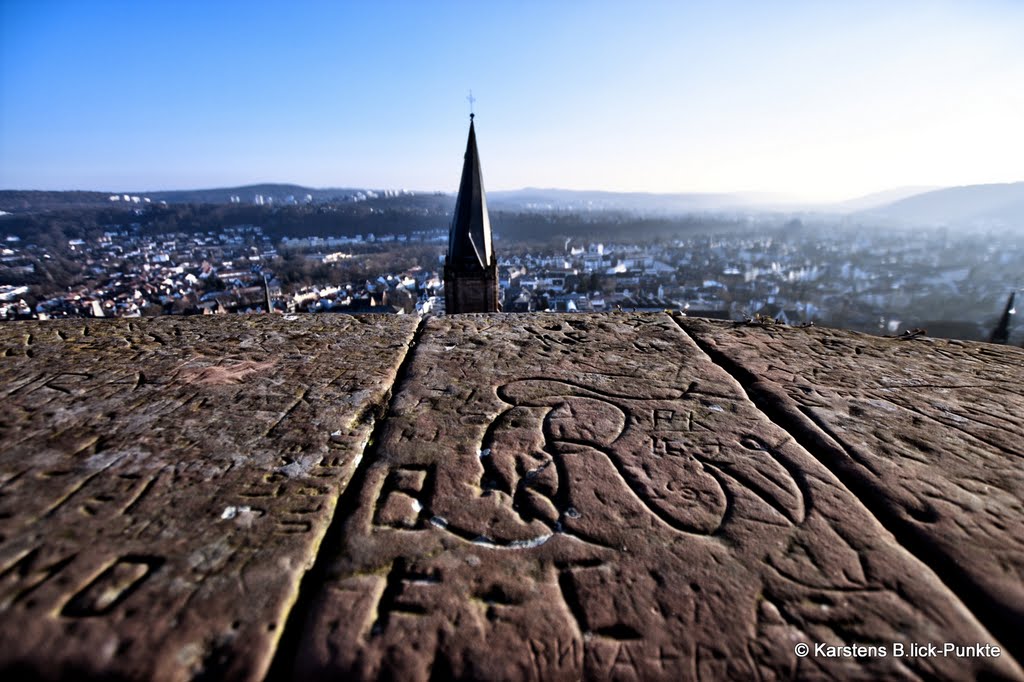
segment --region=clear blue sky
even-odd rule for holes
[[[1024,3],[1012,0],[804,2],[430,2],[301,2],[0,0],[0,188],[134,190],[207,187],[269,182],[454,191],[458,181],[468,115],[467,91],[473,88],[485,182],[489,190],[529,186],[642,191],[770,191],[806,198],[842,198],[903,185],[948,185],[1024,180]]]

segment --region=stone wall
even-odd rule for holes
[[[144,679],[383,678],[589,679],[1023,677],[1019,631],[1024,622],[1023,350],[953,341],[887,339],[829,330],[721,323],[655,314],[600,315],[320,316],[247,316],[13,323],[0,326],[0,615],[0,666],[10,675]],[[913,645],[974,645],[974,650],[932,654]]]
[[[476,275],[464,272],[459,272],[449,266],[445,266],[445,294],[446,310],[461,313],[489,313],[498,312],[500,308],[499,291],[496,270],[494,265]]]

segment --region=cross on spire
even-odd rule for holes
[[[475,115],[473,109],[474,102],[476,101],[472,94],[472,90],[470,90],[467,98],[466,98],[470,105],[470,118],[473,119]]]

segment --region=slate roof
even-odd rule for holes
[[[462,270],[484,270],[493,260],[491,231],[472,115],[463,169],[454,217],[450,229],[447,263]]]

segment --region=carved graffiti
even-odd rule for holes
[[[651,391],[649,387],[630,387],[622,381],[617,393],[567,381],[537,378],[516,381],[500,386],[496,393],[507,407],[489,422],[479,445],[476,496],[430,502],[418,496],[420,489],[406,491],[387,482],[377,512],[378,523],[412,528],[418,517],[418,505],[428,506],[436,525],[469,540],[501,546],[528,547],[560,532],[601,546],[610,543],[602,529],[617,513],[642,510],[677,532],[714,536],[738,505],[756,516],[778,516],[777,521],[798,524],[804,519],[803,493],[789,471],[773,453],[773,447],[750,435],[737,445],[765,456],[744,458],[741,449],[689,437],[696,413],[712,413],[723,409],[713,402],[707,407],[691,396],[680,406],[681,390]]]

